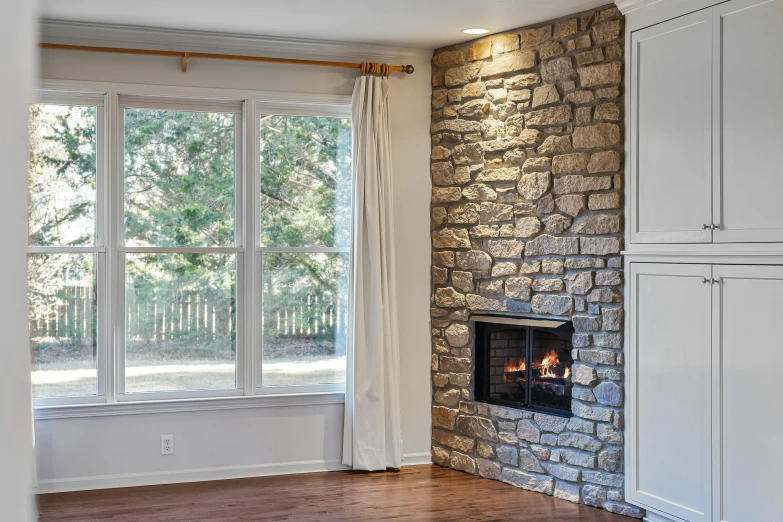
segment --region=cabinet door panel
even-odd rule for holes
[[[711,266],[702,265],[630,263],[630,279],[629,392],[630,417],[628,437],[630,457],[627,471],[629,499],[637,504],[690,521],[708,522],[711,517],[710,483],[711,479],[711,305],[712,285],[703,281],[711,277]]]
[[[711,155],[712,125],[712,17],[708,9],[662,23],[633,33],[631,37],[631,177],[631,243],[688,243],[711,242],[712,232],[702,226],[712,222],[712,159]]]
[[[716,111],[721,115],[715,119],[715,148],[716,152],[714,222],[721,226],[714,234],[714,242],[783,242],[783,215],[780,211],[780,195],[783,191],[783,164],[780,159],[780,150],[783,143],[783,100],[780,93],[783,82],[783,61],[780,57],[780,30],[783,19],[783,0],[736,0],[716,6],[714,10],[715,89]]]
[[[782,521],[779,493],[780,479],[779,470],[783,468],[783,450],[780,443],[783,430],[780,402],[780,370],[783,366],[783,351],[777,322],[783,288],[783,266],[725,266],[715,265],[714,276],[720,280],[720,293],[715,306],[715,321],[719,323],[719,333],[716,337],[718,367],[720,375],[720,396],[716,398],[716,408],[720,413],[716,426],[720,441],[718,456],[721,468],[715,474],[716,520],[729,522],[764,521]]]

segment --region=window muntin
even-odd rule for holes
[[[296,116],[261,113],[257,118],[259,133],[259,224],[260,312],[261,334],[256,342],[260,348],[260,385],[269,392],[325,385],[341,385],[345,382],[349,308],[349,274],[352,220],[351,123],[349,118],[329,116]]]

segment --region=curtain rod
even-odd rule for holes
[[[39,43],[38,47],[45,49],[125,54],[180,57],[182,73],[187,71],[188,59],[193,58],[272,63],[360,69],[363,73],[380,74],[388,76],[393,72],[401,72],[412,75],[414,69],[413,65],[403,65],[399,66],[383,64],[372,62],[363,62],[359,63],[295,59],[265,57],[242,55],[223,54],[158,50],[125,48],[105,47],[44,43]]]

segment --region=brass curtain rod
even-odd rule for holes
[[[206,53],[126,48],[104,47],[43,43],[38,43],[39,48],[46,49],[140,55],[181,57],[181,68],[183,72],[187,72],[188,60],[192,58],[272,63],[360,69],[363,73],[380,74],[388,76],[393,72],[401,72],[412,75],[414,68],[411,64],[398,66],[369,62],[358,63],[279,58],[241,55]]]

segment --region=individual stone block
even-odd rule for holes
[[[481,132],[481,127],[479,122],[462,120],[442,120],[442,121],[435,123],[431,126],[431,133],[434,134],[439,132],[446,131],[461,133],[476,132]]]
[[[622,120],[622,116],[620,106],[616,103],[603,103],[605,104],[598,105],[595,109],[594,117],[596,120],[617,121]]]
[[[571,314],[573,310],[573,298],[566,296],[544,295],[535,295],[532,300],[532,308],[535,313],[555,315],[562,316]]]
[[[551,171],[552,167],[552,159],[545,157],[534,157],[526,160],[523,165],[522,170],[524,173],[539,172],[546,172]]]
[[[450,345],[454,347],[461,347],[467,345],[470,340],[470,330],[466,325],[460,324],[452,324],[445,330],[446,338]]]
[[[514,216],[513,207],[512,205],[497,204],[495,203],[485,202],[480,205],[480,223],[485,224],[512,220]]]
[[[572,411],[575,415],[586,419],[604,422],[611,422],[613,415],[613,411],[609,408],[600,406],[584,404],[578,401],[572,401]]]
[[[572,367],[572,382],[587,386],[591,386],[596,383],[598,379],[597,374],[595,369],[589,366],[582,364],[574,364]]]
[[[501,475],[501,466],[495,462],[481,458],[477,458],[476,461],[478,469],[478,474],[482,477],[490,479],[498,480]]]
[[[534,217],[521,217],[516,220],[516,222],[513,233],[514,236],[523,238],[532,237],[540,231],[541,227],[540,221]]]
[[[568,293],[576,295],[586,295],[593,285],[592,272],[582,272],[580,273],[574,273],[568,274],[565,278],[566,282],[566,286]]]
[[[538,473],[545,473],[545,471],[536,457],[528,450],[520,447],[519,452],[519,467],[524,470],[533,472]]]
[[[557,237],[549,235],[542,235],[537,237],[533,240],[527,243],[526,248],[526,256],[532,256],[553,255],[551,254],[563,255],[578,254],[578,239],[569,237]]]
[[[555,29],[555,36],[559,38],[567,37],[572,35],[578,32],[578,23],[577,19],[571,19],[569,20],[563,21],[556,24]]]
[[[593,176],[571,175],[566,175],[555,178],[553,192],[556,194],[562,194],[579,193],[600,190],[606,190],[611,188],[611,176]]]
[[[447,210],[443,207],[433,207],[431,210],[431,227],[438,227],[446,223],[447,219]]]
[[[490,187],[482,183],[475,183],[464,188],[461,193],[464,198],[470,201],[491,201],[497,199],[497,193]]]
[[[502,277],[516,274],[518,270],[518,265],[513,262],[500,262],[495,264],[492,268],[491,277]]]
[[[506,168],[486,170],[478,174],[475,181],[486,182],[498,182],[507,181],[514,182],[518,181],[520,172],[519,166]]]
[[[487,249],[494,258],[521,258],[524,248],[524,242],[516,240],[497,239],[499,240],[489,240],[487,244]]]
[[[547,258],[541,261],[541,271],[546,274],[562,274],[564,271],[564,263],[562,259]]]
[[[558,437],[558,446],[565,446],[592,452],[598,451],[603,445],[601,442],[588,435],[577,433],[565,432],[567,433],[561,433]]]
[[[546,218],[542,222],[546,233],[555,235],[560,234],[570,227],[572,222],[570,218],[559,214],[555,214]]]
[[[584,149],[605,147],[620,144],[620,129],[617,124],[601,123],[594,125],[575,128],[572,138],[574,148],[579,149]]]
[[[599,403],[610,406],[621,407],[623,402],[623,397],[622,390],[618,384],[613,382],[602,382],[593,389],[594,395]]]
[[[623,324],[623,310],[621,309],[603,308],[602,313],[603,322],[602,323],[602,329],[606,331],[621,331]]]
[[[594,25],[592,30],[593,39],[597,45],[604,44],[619,39],[622,35],[622,24],[621,20],[613,20]]]
[[[601,48],[594,48],[581,53],[574,55],[578,66],[588,65],[593,63],[600,62],[604,60],[604,56],[603,52]]]
[[[525,123],[529,126],[544,126],[557,125],[570,122],[573,116],[571,106],[569,105],[557,105],[550,107],[530,112],[525,115]]]
[[[483,162],[484,156],[483,146],[479,143],[472,143],[470,144],[465,144],[454,147],[452,154],[452,158],[455,164],[460,165],[468,164],[471,165]],[[470,181],[469,176],[467,181]]]
[[[580,470],[568,467],[564,465],[552,463],[545,463],[544,467],[549,474],[559,479],[571,481],[578,481],[581,474]]]
[[[515,466],[519,465],[518,464],[518,451],[516,447],[506,445],[502,445],[497,447],[496,452],[498,459],[504,464]]]
[[[540,154],[555,154],[567,151],[571,149],[571,141],[570,136],[550,136],[546,138],[537,151]]]
[[[454,288],[447,287],[445,288],[438,288],[435,293],[435,301],[437,306],[444,308],[454,308],[463,307],[465,304],[465,299],[463,294],[456,292]]]
[[[572,62],[570,57],[562,57],[543,62],[541,66],[541,76],[544,82],[549,83],[555,83],[570,80],[576,78],[576,73],[573,67]]]
[[[456,263],[458,267],[464,270],[487,270],[492,268],[492,258],[485,252],[477,250],[456,252]]]
[[[434,252],[433,257],[435,261],[444,266],[450,267],[454,267],[454,261],[455,259],[454,252]]]
[[[539,198],[548,190],[549,190],[551,177],[548,172],[535,172],[528,174],[523,174],[522,177],[517,185],[517,190],[522,197],[529,200],[535,200]]]
[[[564,462],[569,465],[590,468],[595,468],[596,464],[596,457],[590,454],[575,450],[562,450],[561,457]]]
[[[501,475],[501,481],[532,491],[552,495],[554,488],[554,479],[551,477],[524,472],[508,468],[504,468]]]
[[[582,67],[578,68],[577,72],[579,76],[579,80],[582,87],[593,87],[601,85],[618,84],[622,82],[622,67],[621,62],[615,61],[601,64]]]
[[[546,279],[536,279],[533,283],[532,290],[538,292],[551,292],[553,293],[562,291],[564,287],[563,280],[558,278],[548,278]]]
[[[580,250],[583,255],[608,255],[620,253],[620,240],[617,238],[580,238]]]
[[[603,270],[596,273],[596,284],[606,286],[621,285],[622,281],[621,272],[617,270]]]
[[[530,261],[526,261],[520,265],[519,274],[533,274],[537,273],[541,271],[541,262],[536,260],[532,260]]]
[[[544,60],[563,54],[565,51],[565,49],[561,43],[557,41],[552,41],[542,44],[538,50],[540,60]]]
[[[438,203],[455,202],[462,199],[462,191],[457,187],[442,188],[438,187],[434,187],[432,190],[432,203]]]
[[[437,230],[432,232],[432,243],[435,248],[470,248],[471,244],[466,230],[462,229],[444,228],[445,229]]]
[[[438,90],[434,90],[431,98],[431,102],[433,109],[439,109],[445,106],[447,102],[447,91],[444,89],[440,89]]]
[[[475,462],[472,458],[467,455],[460,453],[454,450],[451,454],[449,465],[451,468],[473,474],[475,474],[476,470]]]
[[[450,206],[448,210],[448,222],[452,224],[478,224],[480,217],[480,208],[479,204],[473,203],[466,203],[466,204]]]
[[[523,30],[521,34],[521,45],[528,46],[536,45],[549,39],[552,35],[552,26],[550,25],[541,27],[533,28]]]
[[[603,487],[590,484],[585,484],[582,488],[582,497],[585,504],[594,507],[602,507],[607,498],[607,493],[605,488]]]
[[[572,233],[578,234],[601,235],[621,232],[620,216],[615,214],[589,214],[578,217],[570,229]]]
[[[533,93],[532,106],[534,108],[541,106],[560,102],[560,96],[556,86],[551,84],[546,84],[536,88]]]
[[[553,158],[552,163],[552,170],[553,174],[570,174],[582,171],[586,168],[589,160],[589,155],[584,153],[576,153],[572,154],[562,155]]]
[[[482,78],[488,78],[490,77],[514,72],[532,68],[536,65],[535,52],[528,50],[519,50],[496,57],[490,62],[486,62],[481,66],[480,73]],[[446,72],[446,82],[449,86],[449,79],[448,75],[451,70]]]
[[[444,449],[437,446],[432,446],[431,451],[432,459],[435,464],[442,466],[447,467],[449,462],[450,456],[450,452]]]
[[[465,62],[464,52],[460,50],[449,50],[440,52],[432,57],[432,64],[436,67],[440,68],[449,67],[462,64]]]
[[[624,503],[612,501],[608,501],[601,507],[612,513],[620,514],[629,517],[640,518],[644,516],[645,511],[635,506]]]
[[[541,76],[537,73],[533,72],[518,75],[504,80],[504,88],[511,90],[516,90],[526,88],[541,83]]]
[[[452,68],[445,72],[445,84],[450,87],[462,85],[478,79],[481,65],[476,63],[473,63]]]
[[[532,420],[524,419],[519,421],[516,432],[517,436],[522,440],[533,443],[538,443],[540,440],[540,431],[537,425]]]
[[[621,432],[612,426],[604,424],[597,424],[597,435],[599,439],[609,444],[618,445],[623,444],[623,437]]]
[[[479,438],[490,441],[497,441],[497,432],[493,423],[489,420],[484,418],[479,417],[459,416],[456,423],[458,432],[475,438]]]
[[[600,485],[618,488],[623,487],[623,475],[619,474],[605,473],[607,472],[585,470],[582,474],[584,481]]]
[[[615,290],[608,288],[596,288],[589,293],[587,297],[588,302],[595,303],[607,303],[622,302],[622,296]]]
[[[589,200],[589,206],[590,210],[596,210],[617,209],[621,208],[621,195],[618,191],[614,193],[596,194],[591,194]]]
[[[485,59],[490,57],[491,55],[492,42],[489,40],[485,40],[477,42],[470,45],[467,52],[467,61],[473,61]]]
[[[580,485],[557,480],[555,486],[553,495],[554,497],[576,503],[580,502]]]
[[[460,391],[455,389],[445,391],[443,390],[436,390],[434,394],[434,402],[448,406],[453,407],[457,406],[460,400]]]
[[[450,150],[440,146],[435,146],[432,150],[431,159],[436,160],[441,160],[448,159],[451,154]]]
[[[433,426],[443,428],[450,430],[454,429],[455,421],[458,411],[453,409],[441,406],[432,406],[432,420]]]
[[[483,100],[473,100],[462,104],[459,108],[459,116],[463,118],[483,118],[489,111],[490,107],[490,103]]]
[[[510,34],[504,34],[496,36],[492,38],[492,52],[493,56],[505,53],[519,49],[520,45],[520,39],[518,34],[512,33]]]

